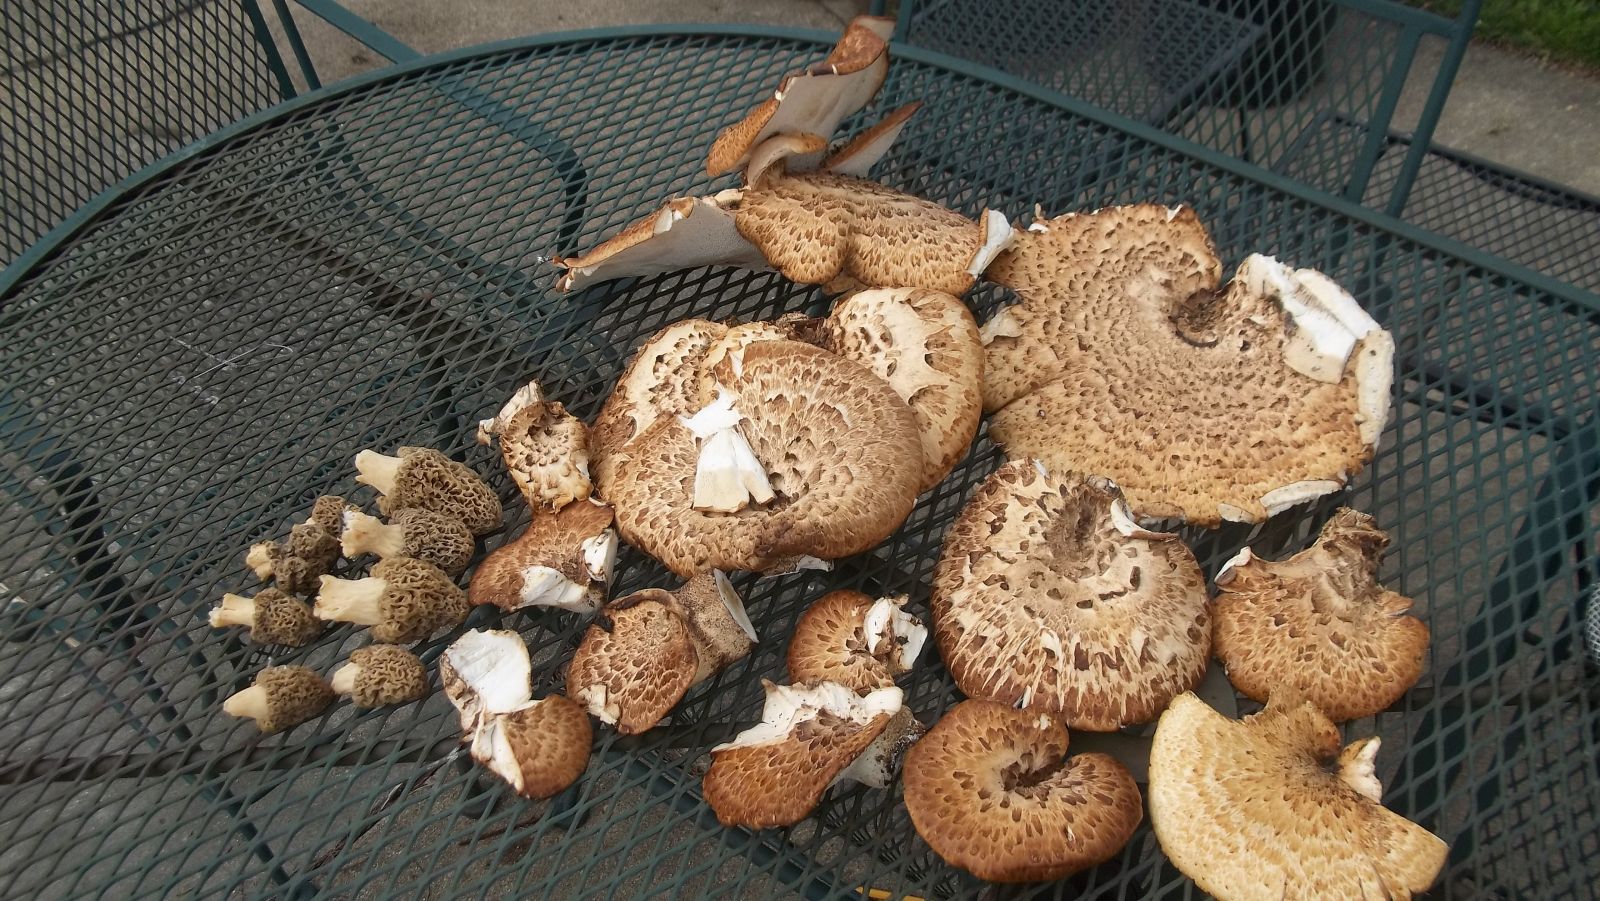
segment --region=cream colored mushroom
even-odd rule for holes
[[[333,672],[329,683],[336,693],[350,696],[356,707],[371,708],[406,703],[424,698],[428,692],[427,673],[422,661],[408,649],[396,645],[378,644],[355,649],[346,663]]]
[[[319,619],[368,626],[379,642],[398,643],[418,641],[444,629],[459,625],[469,612],[466,597],[446,573],[429,563],[405,557],[389,557],[372,567],[372,576],[351,580],[324,575],[313,611]]]
[[[345,556],[353,559],[369,553],[381,558],[409,557],[433,564],[453,577],[465,570],[475,549],[473,533],[464,524],[450,516],[420,507],[410,507],[397,511],[388,523],[354,509],[343,513],[343,528],[340,534],[340,545]]]
[[[474,630],[464,633],[448,647],[439,660],[440,681],[447,698],[456,709],[463,733],[470,736],[486,718],[516,710],[532,700],[531,663],[526,644],[516,632],[505,630]]]
[[[613,508],[591,498],[564,506],[559,512],[536,511],[527,529],[519,537],[490,553],[473,573],[467,596],[470,604],[492,604],[507,611],[539,606],[551,607],[582,613],[594,612],[604,602],[612,576],[617,549],[617,534],[612,528]]]

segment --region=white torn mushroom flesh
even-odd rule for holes
[[[699,448],[694,483],[693,508],[708,512],[735,513],[753,504],[758,505],[770,502],[775,496],[766,471],[738,426],[744,417],[735,407],[735,396],[719,384],[717,398],[692,416],[679,418],[697,440]]]

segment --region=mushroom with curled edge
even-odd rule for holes
[[[346,663],[332,673],[330,684],[335,693],[349,696],[357,707],[370,708],[406,703],[421,699],[428,694],[427,673],[422,661],[408,649],[396,645],[378,644],[355,649]]]
[[[468,601],[474,605],[491,604],[507,611],[541,606],[591,614],[603,604],[612,577],[617,549],[617,534],[613,527],[613,508],[591,498],[566,505],[557,512],[536,509],[528,528],[516,539],[491,552],[473,573],[468,590]]]
[[[1258,255],[1247,258],[1228,285],[1220,285],[1221,266],[1205,229],[1190,208],[1140,204],[1035,222],[985,274],[1021,298],[985,322],[985,408],[993,412],[989,434],[1012,458],[1038,458],[1054,468],[1101,474],[1120,484],[1136,517],[1175,518],[1206,527],[1229,521],[1258,522],[1299,503],[1336,491],[1371,458],[1389,417],[1394,347],[1392,338],[1345,291],[1324,275]]]
[[[482,535],[501,526],[502,509],[500,502],[492,489],[470,468],[431,448],[400,447],[394,456],[363,449],[355,458],[358,482],[375,488],[380,494],[377,505],[385,515],[393,515],[406,508],[419,507],[449,516],[463,523],[476,535]]]
[[[835,682],[859,692],[893,685],[897,677],[910,671],[927,639],[927,629],[917,618],[905,612],[906,595],[874,599],[854,590],[835,590],[824,595],[807,608],[796,623],[787,652],[787,666],[791,683]]]
[[[1204,575],[1190,550],[1173,534],[1147,531],[1135,524],[1116,485],[1103,478],[1051,473],[1035,461],[1010,461],[1000,467],[979,487],[947,531],[934,576],[931,599],[934,629],[943,659],[960,688],[970,697],[991,699],[1050,714],[1071,728],[1105,732],[1153,719],[1176,694],[1193,688],[1205,674],[1212,637]]]
[[[323,575],[313,612],[319,619],[369,626],[374,638],[384,643],[408,643],[426,638],[438,631],[459,625],[469,612],[465,595],[443,571],[429,563],[405,557],[389,557],[376,564],[368,577],[352,580]]]
[[[339,536],[341,515],[349,506],[341,496],[325,495],[317,499],[308,518],[292,527],[286,540],[258,542],[250,547],[246,556],[246,564],[260,580],[274,582],[279,589],[290,594],[309,593],[315,589],[319,576],[330,572],[340,555]]]
[[[922,731],[903,706],[903,692],[897,687],[880,688],[863,695],[835,682],[779,686],[764,680],[765,700],[761,722],[712,750],[712,762],[703,779],[703,795],[723,825],[762,828],[790,826],[809,815],[830,787],[848,780],[885,788],[895,762]]]
[[[379,519],[356,510],[344,512],[340,544],[345,557],[353,559],[369,553],[381,558],[408,557],[428,562],[455,577],[465,570],[475,549],[473,534],[464,524],[450,516],[420,507],[408,507],[395,513],[388,524]]]
[[[257,643],[301,647],[310,643],[322,634],[325,624],[314,616],[311,607],[304,602],[275,588],[265,588],[252,597],[228,593],[209,614],[209,624],[215,628],[249,626],[251,640]]]
[[[942,859],[993,883],[1057,880],[1110,859],[1127,844],[1143,815],[1139,789],[1132,775],[1112,757],[1095,752],[1066,757],[1068,730],[1053,716],[985,700],[965,700],[949,711],[906,754],[902,779],[906,807],[916,831]]]
[[[334,700],[334,692],[317,672],[303,666],[273,666],[260,670],[251,686],[228,697],[223,704],[223,711],[232,716],[252,719],[262,733],[271,733],[290,728],[319,714]]]
[[[724,422],[737,414],[736,431],[744,446],[721,448],[734,462],[743,499],[730,489],[731,504],[708,504],[696,484],[709,465],[727,461],[707,458],[720,447],[695,436],[701,424],[691,415],[665,415],[649,410],[651,399],[618,417],[619,428],[604,433],[605,443],[596,449],[598,490],[616,506],[618,528],[624,538],[684,578],[713,569],[762,571],[787,568],[799,556],[829,560],[861,552],[879,543],[904,521],[914,505],[925,469],[915,414],[894,389],[860,365],[811,345],[789,340],[765,340],[728,354],[710,373],[695,373],[693,356],[683,361],[689,379],[710,378],[723,389]],[[681,402],[675,385],[664,385],[667,405]],[[618,387],[619,393],[638,365],[637,358]],[[651,422],[642,432],[635,430],[640,419]],[[772,501],[763,503],[764,487],[772,491]],[[729,513],[714,508],[737,506]]]
[[[531,381],[518,390],[494,417],[479,422],[477,442],[486,445],[498,441],[505,466],[532,510],[548,508],[559,511],[567,504],[588,498],[593,490],[588,469],[587,430],[582,422],[567,412],[562,404],[545,400],[538,381]]]
[[[1220,901],[1295,898],[1409,898],[1430,888],[1444,864],[1449,850],[1444,841],[1381,804],[1381,785],[1373,769],[1380,741],[1374,736],[1341,748],[1340,730],[1311,703],[1278,694],[1262,712],[1238,721],[1221,715],[1190,693],[1177,697],[1159,720],[1151,747],[1148,790],[1152,826],[1165,854],[1179,870]]]
[[[657,726],[689,689],[749,653],[757,637],[737,592],[721,571],[696,576],[676,590],[647,589],[617,600],[602,609],[600,621],[590,626],[568,666],[567,681],[569,697],[585,706],[591,714],[625,734],[638,734]]]
[[[1388,538],[1370,516],[1342,507],[1328,520],[1314,545],[1281,562],[1262,560],[1245,548],[1216,575],[1219,593],[1214,614],[1214,651],[1236,688],[1257,701],[1266,702],[1272,692],[1291,688],[1336,722],[1371,716],[1391,706],[1420,678],[1429,641],[1429,627],[1408,613],[1413,601],[1378,584],[1377,571]]]

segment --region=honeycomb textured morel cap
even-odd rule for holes
[[[272,666],[259,671],[250,687],[232,695],[224,701],[223,710],[231,716],[253,719],[262,733],[272,733],[284,730],[310,719],[323,711],[335,699],[335,693],[318,672],[303,666]]]
[[[315,617],[310,606],[303,601],[275,588],[264,588],[252,598],[230,593],[224,595],[219,605],[210,612],[209,623],[216,628],[249,626],[251,640],[257,643],[301,647],[311,643],[323,633],[326,624]]]
[[[349,696],[358,707],[368,708],[407,703],[424,698],[428,693],[428,680],[425,665],[413,652],[400,646],[379,644],[357,649],[351,653],[348,662],[334,672],[331,679],[331,686],[335,692]]]
[[[398,556],[418,559],[438,567],[451,576],[456,576],[465,570],[475,549],[474,536],[465,525],[451,516],[419,507],[411,507],[397,511],[386,524],[376,517],[355,510],[344,512],[340,542],[344,555],[352,559],[370,553],[382,558]]]
[[[465,593],[439,568],[423,561],[404,557],[389,557],[373,566],[371,576],[352,581],[324,575],[313,612],[320,619],[369,626],[374,638],[383,643],[408,643],[426,638],[438,631],[459,625],[469,612]]]
[[[499,528],[502,521],[502,507],[496,494],[473,469],[431,448],[399,447],[394,457],[366,449],[356,456],[357,481],[375,488],[380,494],[378,505],[382,513],[391,516],[408,507],[420,507],[447,515],[463,523],[477,536]]]

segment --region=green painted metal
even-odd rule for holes
[[[0,894],[485,897],[789,896],[854,899],[863,885],[930,898],[987,897],[989,889],[942,865],[911,831],[896,792],[843,791],[796,828],[755,833],[720,828],[698,796],[706,749],[756,717],[760,677],[783,677],[783,636],[805,604],[829,587],[908,593],[921,610],[944,524],[998,458],[986,440],[878,551],[842,562],[834,573],[737,580],[764,640],[750,658],[696,689],[662,728],[628,739],[600,729],[588,774],[550,803],[520,802],[453,751],[455,727],[443,697],[388,711],[337,710],[281,735],[260,738],[216,710],[266,662],[301,662],[329,671],[362,639],[343,631],[301,651],[273,653],[207,629],[203,613],[221,591],[247,589],[239,557],[249,542],[282,531],[324,490],[361,497],[348,461],[360,447],[436,444],[487,473],[507,500],[517,495],[470,427],[530,376],[581,415],[592,415],[636,343],[668,321],[693,314],[745,319],[826,307],[823,297],[770,275],[702,269],[554,295],[546,257],[599,240],[668,194],[709,190],[700,155],[714,133],[833,36],[739,27],[657,26],[533,38],[419,61],[309,93],[235,124],[132,178],[43,252],[0,300],[0,440],[10,464],[0,516],[0,584],[21,602],[0,607],[0,687],[8,686],[0,752]],[[1600,835],[1593,795],[1600,701],[1577,644],[1600,524],[1599,297],[1160,131],[960,60],[900,46],[878,110],[920,97],[930,101],[880,168],[884,181],[970,212],[987,205],[1021,215],[1043,198],[1057,211],[1151,198],[1194,203],[1229,261],[1256,250],[1329,271],[1388,325],[1400,347],[1395,416],[1375,461],[1339,499],[1375,513],[1395,537],[1383,579],[1416,598],[1435,635],[1429,674],[1396,708],[1347,731],[1382,734],[1386,802],[1444,835],[1457,850],[1437,897],[1584,897],[1596,874],[1581,855]],[[1017,897],[1198,897],[1143,829],[1120,858],[1063,883],[1015,891]],[[1304,545],[1332,503],[1282,515],[1266,526],[1184,534],[1211,569],[1246,543],[1269,556]],[[505,624],[529,639],[539,691],[555,690],[583,623],[565,613],[502,616],[480,609],[469,625]],[[956,697],[944,669],[931,659],[906,682],[911,705],[930,722]],[[619,561],[619,592],[666,581],[660,567],[629,551]],[[981,318],[1002,300],[985,288],[970,297]],[[433,661],[450,636],[420,647]]]
[[[352,12],[334,0],[294,0],[300,5],[359,42],[381,54],[392,62],[399,63],[408,62],[421,58],[419,53],[383,30]]]

